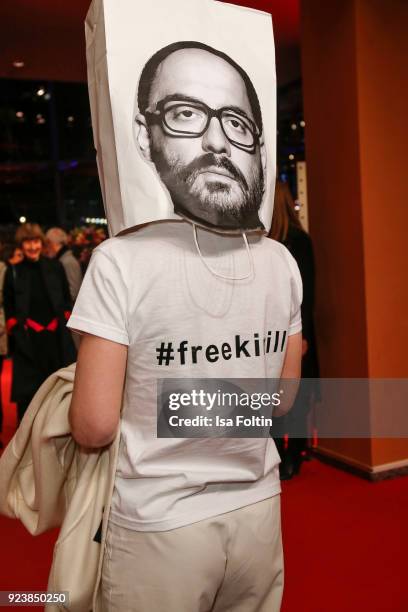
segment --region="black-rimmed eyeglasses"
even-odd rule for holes
[[[244,112],[239,109],[228,107],[213,109],[201,102],[165,98],[156,103],[154,112],[146,108],[145,113],[150,121],[160,121],[165,132],[171,136],[182,138],[196,138],[204,135],[208,128],[212,118],[216,117],[219,121],[224,134],[228,141],[235,146],[248,152],[253,152],[259,141],[260,133],[256,125]]]

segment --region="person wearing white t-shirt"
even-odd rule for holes
[[[147,157],[159,151],[164,177],[169,179],[172,164],[180,174],[195,159],[217,161],[185,175],[185,189],[196,199],[192,211],[186,205],[186,191],[182,203],[186,220],[155,223],[103,243],[94,252],[68,326],[83,332],[69,417],[74,438],[85,447],[96,448],[111,444],[120,423],[121,439],[102,570],[103,609],[113,612],[219,612],[226,610],[249,612],[279,612],[283,586],[283,562],[280,523],[279,457],[272,438],[157,438],[157,379],[206,378],[298,378],[300,374],[302,286],[297,265],[285,247],[258,234],[244,235],[246,248],[241,235],[227,235],[196,227],[203,204],[214,207],[214,213],[203,220],[216,228],[217,210],[224,221],[249,202],[238,195],[262,170],[259,138],[247,150],[236,147],[220,113],[208,116],[205,131],[192,137],[168,133],[160,121],[149,127],[140,115],[141,144]],[[200,99],[200,108],[217,109],[243,106],[246,116],[252,113],[245,80],[233,64],[200,48],[190,54],[174,49],[157,66],[147,94],[150,110],[162,99],[186,102],[184,120],[190,121],[192,111],[186,97]],[[257,340],[265,338],[264,350],[257,350]]]

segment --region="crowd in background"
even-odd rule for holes
[[[17,405],[17,421],[20,422],[33,396],[41,384],[52,372],[75,361],[78,344],[78,336],[69,332],[65,325],[79,291],[84,271],[89,260],[92,249],[106,237],[104,230],[92,228],[80,228],[69,234],[59,227],[50,228],[45,234],[39,225],[34,223],[23,223],[16,231],[13,242],[9,240],[0,245],[0,373],[6,356],[12,357],[13,367],[11,398]],[[0,396],[0,434],[3,426],[2,400]]]

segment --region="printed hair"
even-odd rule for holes
[[[222,59],[228,63],[239,73],[245,84],[249,100],[256,124],[261,134],[263,127],[261,109],[257,94],[251,80],[245,70],[226,54],[206,44],[195,41],[180,41],[168,45],[159,50],[148,60],[143,69],[139,81],[137,97],[139,111],[144,114],[149,105],[150,93],[159,65],[171,54],[181,49],[200,49],[208,52]]]

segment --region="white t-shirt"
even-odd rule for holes
[[[129,346],[121,425],[121,438],[110,520],[119,525],[139,531],[162,531],[186,525],[263,500],[280,492],[277,451],[272,438],[157,438],[157,378],[280,378],[288,336],[301,330],[300,306],[302,297],[302,286],[297,264],[286,248],[278,242],[259,236],[249,237],[250,252],[246,250],[241,236],[229,237],[198,229],[198,240],[202,255],[210,270],[199,256],[194,240],[192,225],[186,222],[165,222],[148,226],[134,233],[107,240],[95,249],[68,325],[73,328]],[[253,347],[255,334],[275,337],[278,330],[280,339],[276,349],[264,354],[257,354]],[[213,273],[235,278],[245,276],[252,258],[254,274],[243,280],[225,280]],[[206,349],[210,344],[219,347],[218,359],[206,359]],[[223,359],[221,348],[227,342],[232,349]],[[187,341],[188,351],[176,351],[183,341]],[[192,346],[203,348],[193,353]],[[162,342],[167,351],[161,352]]]

